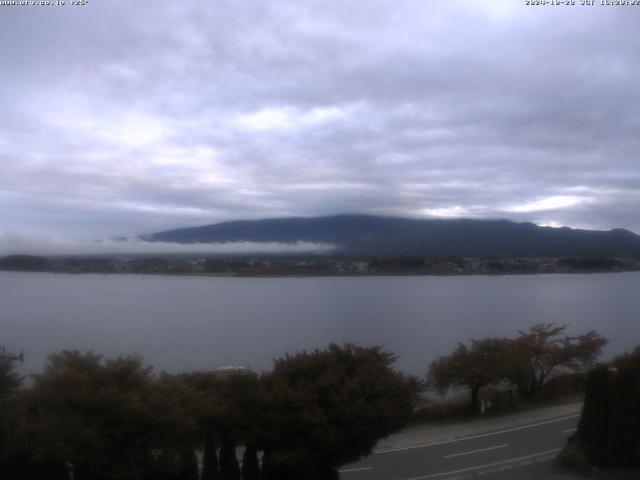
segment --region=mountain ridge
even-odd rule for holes
[[[236,220],[201,226],[163,231],[139,237],[150,242],[170,242],[186,244],[201,243],[268,242],[288,243],[309,242],[336,245],[336,252],[352,255],[412,255],[433,257],[438,256],[486,256],[509,257],[560,256],[640,256],[640,236],[628,230],[617,228],[606,231],[540,226],[530,222],[516,222],[504,219],[418,219],[399,217],[356,214],[340,214],[331,216],[266,218],[257,220]]]

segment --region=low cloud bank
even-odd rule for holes
[[[328,253],[336,249],[335,245],[330,244],[307,242],[286,243],[268,242],[199,243],[195,244],[184,244],[164,242],[149,242],[134,238],[119,240],[110,239],[95,241],[83,241],[54,238],[39,238],[15,234],[0,233],[0,256],[23,254],[47,256],[62,255],[129,255],[152,254],[253,254],[264,253],[268,254],[289,253]]]

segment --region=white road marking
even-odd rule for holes
[[[339,470],[340,473],[345,473],[354,472],[371,470],[373,468],[371,467],[361,467],[359,468],[355,468]]]
[[[531,465],[535,463],[545,462],[554,458],[553,456],[541,456],[535,459],[526,460],[519,462],[493,468],[486,470],[478,471],[477,474],[480,475],[484,475],[493,473],[501,471],[511,470],[519,467]],[[449,478],[444,480],[450,480]]]
[[[570,429],[564,430],[560,433],[568,433],[573,432],[577,430],[577,428],[572,428]]]
[[[420,444],[407,447],[387,449],[374,452],[375,455],[415,449],[442,445],[480,438],[484,438],[514,431],[522,430],[548,424],[555,423],[578,417],[580,416],[580,413],[568,416],[527,425],[509,427],[503,430],[499,431],[481,434],[473,435],[465,437],[443,441],[424,444]]]
[[[472,471],[504,464],[522,461],[536,457],[558,452],[561,449],[555,449],[533,454],[514,458],[506,460],[478,466],[470,467],[462,469],[434,474],[404,479],[405,480],[424,480],[449,475],[454,475],[460,473]]]
[[[510,445],[506,444],[501,444],[503,445],[499,445],[470,451],[452,454],[446,455],[444,455],[444,458],[451,458],[461,456],[488,451],[507,447]]]

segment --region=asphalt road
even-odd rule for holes
[[[547,475],[541,476],[541,464],[552,460],[565,443],[568,437],[574,432],[579,418],[578,414],[478,434],[467,437],[428,444],[380,451],[356,463],[340,468],[342,480],[447,480],[469,478],[499,479],[508,478],[537,478],[544,480]]]

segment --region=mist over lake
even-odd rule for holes
[[[640,272],[605,274],[486,276],[414,276],[287,278],[234,278],[119,275],[76,275],[0,272],[0,344],[13,351],[24,350],[23,374],[38,373],[48,354],[64,349],[92,350],[107,356],[137,353],[158,370],[174,372],[242,364],[259,371],[269,369],[273,358],[304,349],[322,348],[331,342],[354,342],[364,346],[380,345],[398,354],[397,367],[412,374],[424,374],[427,364],[437,356],[448,353],[457,342],[485,336],[511,336],[537,322],[552,321],[569,324],[571,333],[582,333],[594,328],[610,341],[603,358],[626,351],[636,345],[640,336]]]

